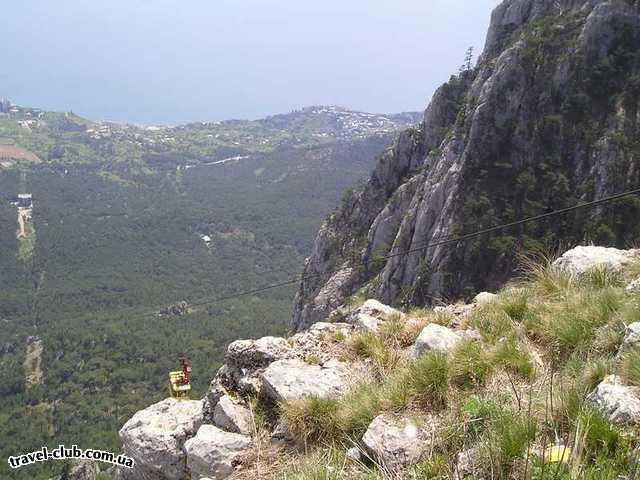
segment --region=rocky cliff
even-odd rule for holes
[[[636,0],[505,0],[493,13],[485,48],[476,68],[453,77],[436,92],[420,126],[402,133],[392,148],[383,153],[366,184],[346,198],[341,206],[326,220],[316,238],[294,306],[292,326],[295,331],[319,321],[358,292],[390,304],[423,304],[437,299],[471,295],[478,290],[496,287],[512,275],[518,250],[543,250],[559,243],[570,244],[584,240],[621,246],[638,237],[638,226],[625,220],[640,213],[640,202],[637,198],[530,224],[463,243],[432,248],[389,258],[392,254],[421,247],[438,240],[562,208],[640,185],[639,95],[640,91],[640,9]]]

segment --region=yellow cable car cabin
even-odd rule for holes
[[[169,384],[170,396],[174,398],[184,399],[188,399],[191,391],[190,378],[190,374],[192,369],[191,362],[183,358],[180,359],[182,370],[169,372]]]

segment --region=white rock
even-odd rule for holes
[[[385,468],[393,473],[418,462],[423,454],[428,450],[430,442],[428,431],[409,418],[383,414],[375,418],[369,426],[362,439],[363,444],[371,457],[377,461]]]
[[[638,278],[629,283],[624,290],[628,293],[640,293],[640,278]]]
[[[252,420],[250,410],[237,403],[228,395],[224,395],[220,399],[214,409],[213,419],[215,424],[222,429],[230,432],[248,435],[252,434]]]
[[[310,365],[298,359],[275,361],[265,370],[261,376],[263,383],[263,394],[274,402],[296,400],[309,396],[334,397],[345,393],[350,384],[349,378],[354,374],[349,364],[335,361],[327,362],[323,366],[315,365]]]
[[[635,322],[629,325],[628,325],[625,331],[625,337],[624,335],[623,345],[625,348],[636,347],[640,346],[640,322]]]
[[[156,480],[173,480],[185,477],[185,456],[183,450],[184,442],[195,434],[202,423],[203,413],[202,401],[180,400],[169,398],[136,413],[120,430],[119,436],[122,443],[124,454],[134,459],[135,465],[132,470],[122,469],[124,478],[130,479],[149,478]]]
[[[187,466],[191,473],[191,479],[198,480],[208,477],[218,480],[226,478],[235,472],[235,467],[249,450],[252,444],[250,437],[234,433],[226,432],[212,425],[202,425],[194,437],[186,441],[184,447],[187,458]]]
[[[398,310],[393,308],[378,301],[374,299],[370,299],[366,301],[356,310],[360,313],[363,313],[371,316],[379,318],[383,318],[392,315],[397,315],[404,316],[404,314]]]
[[[378,332],[380,321],[379,319],[368,314],[364,313],[359,313],[351,318],[354,325],[357,329],[362,330],[368,332],[374,333]]]
[[[636,424],[640,423],[640,388],[623,385],[621,378],[615,375],[609,375],[599,384],[593,392],[588,395],[587,400],[609,417],[611,421],[621,424]]]
[[[351,447],[353,448],[349,448],[346,452],[346,458],[358,463],[361,463],[363,459],[362,453],[358,447]]]
[[[451,329],[437,324],[432,323],[426,326],[419,335],[414,345],[412,356],[416,358],[428,352],[435,351],[437,352],[448,353],[455,349],[459,342],[462,340],[463,336],[457,333]]]
[[[482,292],[480,293],[474,297],[474,303],[481,305],[485,305],[490,303],[496,300],[497,299],[497,295],[489,292]]]
[[[580,275],[596,268],[602,268],[617,272],[621,271],[624,267],[633,261],[638,258],[639,250],[622,250],[614,248],[610,248],[594,246],[578,246],[566,252],[552,264],[555,266],[572,273]]]

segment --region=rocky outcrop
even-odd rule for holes
[[[611,421],[621,424],[637,425],[640,424],[640,388],[628,386],[624,384],[621,378],[615,375],[610,375],[605,378],[587,398],[588,401],[609,417]]]
[[[640,67],[633,57],[640,48],[640,12],[626,0],[506,0],[494,12],[485,48],[477,67],[453,78],[436,92],[420,126],[402,133],[392,147],[380,156],[377,167],[365,185],[353,193],[324,223],[315,241],[294,305],[292,328],[297,331],[325,317],[355,293],[365,291],[387,304],[421,305],[444,298],[469,297],[483,289],[493,290],[513,275],[519,246],[577,244],[586,238],[604,245],[622,246],[640,236],[639,226],[623,220],[640,214],[640,206],[632,199],[570,212],[549,221],[526,224],[453,244],[441,244],[441,239],[564,208],[640,185],[640,153],[633,142],[640,134],[638,99],[635,80]],[[412,255],[398,254],[410,250]]]
[[[309,365],[300,360],[282,360],[271,364],[262,375],[263,387],[263,395],[272,402],[290,401],[312,396],[321,397],[335,397],[345,393],[351,384],[350,379],[353,375],[352,367],[345,363],[334,361],[328,362],[323,365]]]
[[[187,439],[195,435],[203,421],[203,406],[201,401],[166,399],[136,413],[122,428],[119,433],[120,438],[123,445],[123,453],[135,460],[134,469],[121,469],[121,475],[124,480],[131,480],[145,479],[152,480],[176,480],[184,478],[188,473],[185,469],[186,455],[183,448]]]
[[[238,433],[246,435],[250,435],[253,429],[252,424],[252,418],[250,410],[243,406],[238,402],[233,400],[229,395],[224,395],[219,400],[214,409],[213,421],[219,427],[229,432]]]
[[[202,425],[194,437],[186,441],[184,447],[187,458],[187,467],[193,480],[200,480],[208,477],[218,480],[224,479],[234,473],[235,469],[241,462],[243,456],[247,454],[251,446],[251,440],[249,436],[226,432],[212,425]]]
[[[554,262],[554,266],[567,271],[573,274],[580,275],[596,269],[608,270],[614,272],[621,272],[624,267],[635,261],[640,260],[640,250],[622,250],[614,248],[608,248],[597,246],[578,246],[566,252]]]
[[[384,414],[375,418],[369,426],[363,437],[362,442],[371,458],[375,460],[382,466],[383,470],[391,473],[398,472],[403,469],[418,462],[423,454],[428,451],[430,444],[430,434],[435,426],[434,419],[427,419],[423,422],[418,422],[409,418]]]

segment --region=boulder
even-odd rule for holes
[[[335,397],[345,393],[350,384],[349,378],[353,376],[353,370],[348,364],[336,361],[330,361],[322,365],[309,365],[298,359],[283,360],[272,363],[261,375],[263,386],[262,391],[266,398],[274,402],[296,400],[311,396],[326,397]]]
[[[264,337],[256,340],[240,340],[230,343],[225,356],[225,364],[219,371],[217,375],[217,382],[226,388],[247,395],[258,395],[261,384],[258,376],[268,365],[276,360],[295,356],[287,339],[277,337]]]
[[[640,424],[640,388],[624,385],[621,378],[615,375],[609,375],[599,384],[593,392],[588,395],[587,400],[609,417],[611,421],[621,424]]]
[[[377,318],[365,313],[359,313],[351,318],[353,325],[359,330],[373,333],[377,333],[380,325],[381,321]]]
[[[412,356],[416,358],[428,352],[435,351],[437,352],[448,353],[455,349],[458,344],[464,337],[451,329],[437,324],[432,323],[426,326],[417,338],[413,348]]]
[[[220,399],[214,409],[213,419],[215,424],[222,429],[234,433],[238,433],[246,435],[250,435],[253,431],[251,412],[246,408],[235,401],[228,395],[224,395]]]
[[[67,479],[70,480],[95,480],[98,474],[98,468],[96,463],[89,461],[78,461],[73,463],[71,469],[68,474]]]
[[[126,422],[119,432],[119,436],[123,446],[123,453],[135,460],[134,469],[121,469],[122,477],[126,479],[136,480],[142,478],[147,478],[157,480],[170,480],[181,479],[186,475],[185,468],[185,458],[183,447],[186,440],[196,434],[203,420],[203,405],[201,401],[185,400],[180,400],[169,398],[138,412]]]
[[[286,339],[278,337],[272,337],[268,336],[255,340],[238,340],[233,342],[228,346],[225,358],[227,365],[233,366],[238,368],[253,369],[266,366],[276,360],[286,357],[290,352],[291,348]]]
[[[474,298],[473,302],[479,305],[485,305],[490,303],[496,300],[497,299],[497,295],[492,293],[486,292],[482,292],[477,295]]]
[[[420,425],[414,420],[405,417],[383,414],[375,418],[369,426],[362,439],[363,444],[369,455],[386,469],[393,473],[416,463],[420,460],[423,454],[429,449],[430,443],[429,431],[434,427],[431,419],[426,423],[427,427]]]
[[[640,322],[634,322],[626,327],[623,343],[623,348],[629,348],[640,347]]]
[[[208,477],[218,480],[226,478],[234,473],[236,467],[250,450],[252,443],[250,437],[235,433],[226,432],[212,425],[202,425],[195,436],[185,442],[184,447],[187,459],[187,466],[190,472],[192,480],[201,480]]]
[[[574,274],[581,275],[591,270],[598,268],[619,272],[627,265],[638,258],[639,250],[622,250],[614,248],[610,248],[594,246],[578,246],[566,252],[552,264],[555,266]]]

